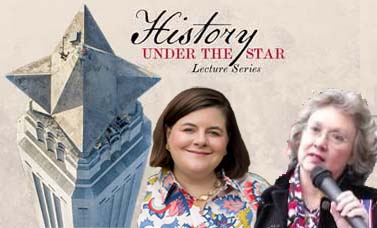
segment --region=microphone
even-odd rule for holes
[[[331,172],[328,170],[320,166],[316,166],[311,172],[310,176],[312,180],[313,185],[318,188],[328,196],[331,201],[335,201],[337,204],[338,202],[336,199],[338,195],[342,192],[332,177]],[[354,228],[368,228],[368,227],[364,220],[363,220],[361,216],[348,217],[346,216],[345,218],[350,225]]]

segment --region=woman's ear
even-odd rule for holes
[[[171,128],[166,126],[166,140],[167,142],[170,135],[171,131]]]

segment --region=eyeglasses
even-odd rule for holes
[[[335,145],[342,145],[347,144],[351,141],[350,140],[346,133],[337,130],[331,131],[327,131],[327,132],[324,130],[319,126],[313,125],[314,126],[308,125],[307,125],[305,129],[305,132],[311,136],[314,137],[319,138],[317,137],[322,137],[322,134],[325,134],[325,138],[329,140],[329,142]]]

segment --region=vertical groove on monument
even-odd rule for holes
[[[88,9],[84,6],[84,10],[76,15],[59,43],[51,55],[19,68],[8,74],[7,78],[32,99],[26,112],[18,122],[18,146],[24,168],[33,187],[35,205],[41,227],[129,227],[131,223],[137,195],[147,158],[151,140],[150,130],[150,121],[144,116],[142,106],[136,99],[160,80],[159,78],[116,56]]]

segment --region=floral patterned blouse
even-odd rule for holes
[[[315,228],[318,226],[320,215],[320,209],[318,208],[311,210],[308,208],[302,198],[302,190],[300,182],[299,166],[297,166],[294,172],[289,181],[290,185],[289,185],[288,208],[288,221],[287,227],[292,228],[300,227],[311,228]]]
[[[261,193],[268,187],[268,183],[262,178],[255,174],[248,173],[241,179],[233,180],[223,174],[223,180],[226,184],[216,194],[209,198],[202,211],[194,198],[182,188],[176,180],[172,172],[166,169],[162,169],[159,174],[150,177],[147,182],[147,188],[145,197],[141,207],[141,212],[138,219],[138,227],[142,228],[147,227],[151,227],[172,228],[176,227],[201,228],[244,227],[252,227],[255,221],[257,208]]]

